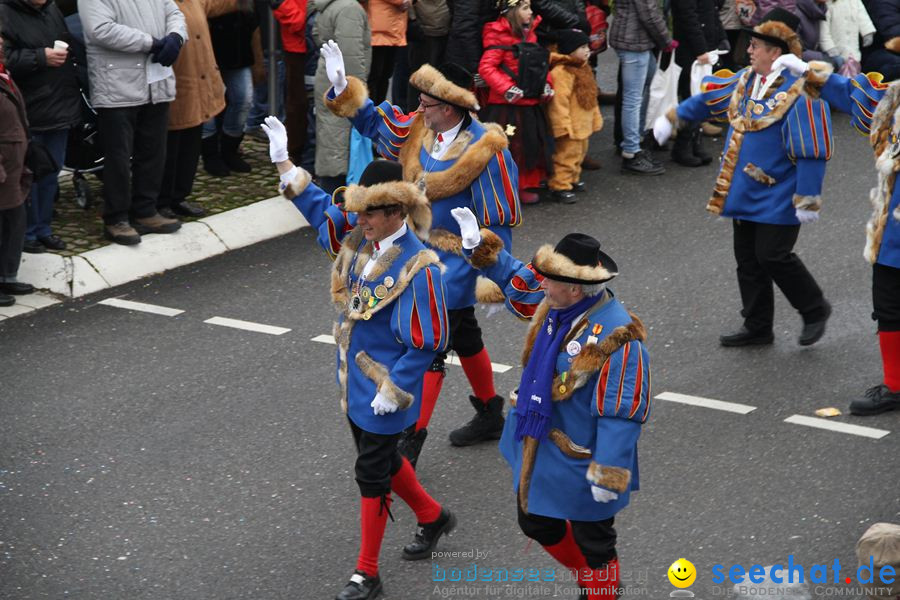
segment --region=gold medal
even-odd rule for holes
[[[760,104],[756,104],[753,109],[753,113],[757,115],[759,115],[763,113],[765,108],[764,105]]]
[[[363,314],[363,319],[367,321],[371,319],[372,318],[372,314],[371,312],[367,312]]]
[[[775,94],[775,100],[779,102],[780,102],[784,101],[787,97],[787,93],[783,91]]]
[[[367,287],[363,287],[360,294],[362,299],[368,301],[371,295],[371,290]]]
[[[567,391],[567,386],[563,385],[560,385],[558,389],[559,393],[561,394],[565,394]]]
[[[394,278],[390,276],[386,276],[383,282],[386,287],[389,288],[393,287],[393,286],[395,282]]]
[[[383,285],[379,285],[375,288],[374,293],[375,297],[379,299],[383,299],[387,294],[387,288]]]

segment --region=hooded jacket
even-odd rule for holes
[[[64,64],[58,67],[49,67],[46,61],[45,48],[52,48],[55,40],[69,41],[69,35],[61,12],[52,0],[41,7],[36,7],[27,0],[0,0],[0,22],[2,26],[6,67],[13,77],[27,105],[30,129],[38,132],[71,128],[80,122],[81,115],[79,90],[71,54]]]

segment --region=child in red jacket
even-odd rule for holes
[[[519,63],[512,47],[522,43],[537,44],[535,30],[540,21],[540,17],[533,18],[529,0],[501,0],[501,18],[486,24],[483,31],[483,43],[485,50],[479,63],[479,74],[489,87],[488,102],[481,115],[483,121],[495,122],[504,127],[509,141],[509,150],[518,167],[520,203],[526,204],[538,202],[538,196],[535,192],[526,190],[538,188],[552,169],[553,139],[543,104],[549,101],[553,94],[548,72],[542,94],[537,97],[525,97],[525,93],[517,84]]]

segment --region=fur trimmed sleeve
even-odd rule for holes
[[[310,224],[318,232],[317,241],[333,261],[336,258],[345,236],[356,226],[356,213],[347,213],[332,202],[332,197],[316,185],[310,182],[310,175],[304,170],[299,168],[299,173],[292,182],[284,186],[282,192],[303,215]]]
[[[821,62],[814,61],[810,63],[810,70],[807,76],[807,82],[816,88],[820,97],[828,103],[830,107],[851,115],[851,127],[864,135],[869,135],[876,107],[887,91],[889,85],[883,82],[883,74],[875,72],[865,74],[861,73],[849,78],[836,74]]]
[[[324,100],[326,107],[335,115],[341,117],[350,118],[355,117],[357,113],[366,103],[369,99],[368,91],[364,82],[357,78],[352,76],[347,76],[347,88],[338,96],[334,96],[334,88],[329,88],[325,95]]]
[[[480,275],[492,281],[502,291],[507,309],[520,319],[526,320],[531,319],[544,297],[544,293],[541,287],[542,278],[533,268],[531,264],[524,264],[513,256],[505,249],[499,236],[488,230],[482,229],[482,244],[473,250],[463,249],[464,255],[471,264],[480,271]]]

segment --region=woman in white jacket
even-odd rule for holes
[[[820,48],[831,57],[838,59],[839,65],[852,58],[857,62],[861,60],[860,37],[864,47],[871,44],[876,30],[861,0],[827,0],[828,8],[825,20],[821,23],[820,36]]]

